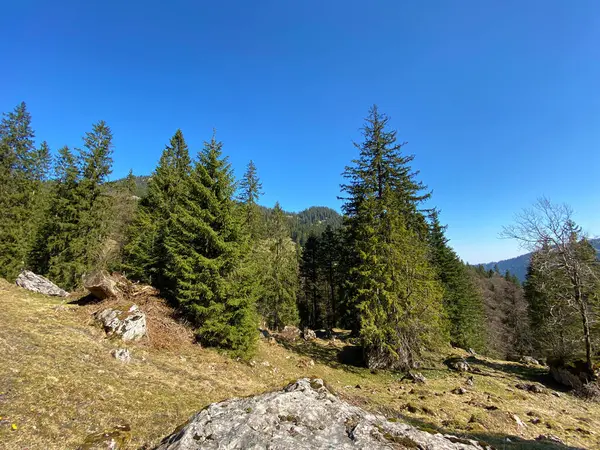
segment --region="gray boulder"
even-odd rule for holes
[[[46,278],[24,269],[19,275],[16,280],[16,285],[28,290],[45,295],[65,297],[69,295],[66,291],[60,288]]]
[[[189,422],[162,441],[156,450],[243,449],[299,450],[318,449],[367,449],[372,450],[396,448],[420,448],[433,450],[478,449],[486,448],[475,441],[441,434],[430,434],[405,423],[387,420],[385,417],[369,413],[345,402],[330,393],[321,380],[303,378],[281,390],[249,398],[240,398],[212,404],[192,417]]]
[[[139,310],[137,306],[133,305],[127,312],[109,308],[99,311],[94,314],[94,319],[101,323],[106,333],[110,336],[115,336],[119,337],[124,341],[138,340],[147,334],[147,324],[145,314]]]

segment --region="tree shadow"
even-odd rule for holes
[[[348,344],[341,347],[324,345],[311,341],[307,342],[303,341],[294,341],[282,340],[278,342],[288,350],[303,356],[309,357],[314,360],[321,363],[337,369],[341,369],[356,373],[367,370],[364,363],[361,347]]]
[[[493,376],[496,374],[487,373],[483,369],[487,369],[496,372],[500,372],[508,375],[512,378],[517,378],[526,381],[539,383],[553,390],[565,392],[569,390],[566,387],[556,382],[549,373],[548,369],[543,367],[527,366],[522,364],[510,362],[501,363],[478,358],[475,356],[469,356],[466,360],[472,368],[479,369],[482,375],[489,375]]]
[[[494,448],[498,450],[507,450],[511,449],[528,450],[586,450],[581,447],[575,447],[545,439],[546,440],[537,440],[525,439],[518,436],[507,434],[487,432],[459,432],[436,425],[420,418],[412,417],[393,409],[384,407],[379,409],[378,412],[388,418],[398,419],[423,431],[431,433],[438,433],[455,436],[460,439],[470,439]]]
[[[67,302],[67,304],[73,305],[84,306],[95,304],[97,304],[103,301],[104,300],[99,299],[92,294],[88,294],[84,296]]]

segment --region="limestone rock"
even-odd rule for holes
[[[315,331],[308,328],[304,328],[302,332],[302,337],[305,341],[309,341],[313,340],[317,338]]]
[[[564,444],[566,443],[556,436],[551,434],[545,435],[542,434],[537,437],[536,436],[536,441],[545,441],[555,443],[562,445],[566,445]]]
[[[129,363],[131,361],[131,357],[130,353],[128,349],[124,349],[120,348],[122,349],[114,349],[111,353],[115,358],[125,363]]]
[[[465,388],[461,387],[457,387],[450,392],[457,395],[463,395],[467,393],[468,392]]]
[[[147,324],[145,314],[139,310],[137,306],[133,305],[126,313],[119,310],[108,308],[95,313],[93,318],[101,323],[107,335],[120,337],[124,341],[128,341],[137,340],[146,335],[147,331]]]
[[[108,298],[113,298],[118,296],[120,292],[117,287],[117,284],[106,271],[98,271],[89,275],[84,278],[84,286],[92,295],[101,300]]]
[[[300,329],[294,326],[285,326],[281,332],[277,334],[278,337],[284,340],[289,341],[294,341],[300,337],[301,333]]]
[[[23,270],[16,279],[16,285],[28,290],[46,295],[65,297],[69,295],[66,291],[57,286],[45,277],[36,274],[27,270]]]
[[[540,362],[534,358],[530,356],[523,356],[520,358],[520,362],[524,364],[535,365],[540,365]]]
[[[518,390],[519,389],[534,393],[543,393],[545,389],[541,386],[537,384],[524,383],[520,383],[515,386]]]
[[[554,380],[563,385],[575,389],[580,389],[587,383],[593,380],[594,376],[595,375],[588,372],[584,361],[576,361],[570,364],[564,365],[550,364],[550,374]]]
[[[470,372],[471,368],[469,364],[464,359],[460,358],[451,358],[445,361],[446,365],[452,370],[460,372]]]
[[[303,378],[281,390],[249,398],[234,399],[212,404],[192,417],[190,421],[162,441],[157,450],[239,449],[243,448],[280,450],[295,449],[300,450],[317,449],[365,449],[374,450],[396,448],[425,448],[433,450],[483,449],[482,445],[475,441],[439,434],[431,434],[404,423],[388,421],[385,417],[372,414],[349,404],[332,395],[321,380]]]
[[[402,382],[405,378],[413,382],[414,383],[419,383],[423,384],[426,383],[426,378],[421,374],[422,373],[409,371],[401,380]]]

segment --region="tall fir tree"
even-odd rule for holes
[[[442,301],[442,289],[428,260],[425,220],[418,205],[429,196],[409,165],[413,158],[402,154],[395,132],[387,129],[389,119],[374,106],[370,112],[363,129],[364,143],[356,144],[360,155],[343,173],[348,182],[341,187],[348,196],[344,206],[356,261],[351,270],[351,298],[358,314],[359,332],[367,366],[374,368],[410,368],[416,365],[424,349],[433,347],[445,340]]]
[[[239,188],[238,199],[242,204],[244,216],[244,225],[249,232],[253,240],[255,240],[264,233],[261,229],[261,215],[258,203],[259,197],[265,193],[262,190],[262,184],[258,176],[257,169],[252,159],[248,164],[243,177],[239,183]]]
[[[4,114],[0,124],[0,209],[2,213],[0,217],[0,275],[13,280],[25,267],[37,228],[40,224],[44,204],[43,197],[43,189],[50,163],[49,149],[45,142],[36,150],[34,142],[34,133],[31,127],[31,117],[24,102],[16,107],[12,113]]]
[[[186,192],[187,186],[187,179],[190,175],[191,169],[191,161],[188,148],[181,130],[177,130],[164,150],[159,161],[158,165],[148,183],[148,193],[140,202],[134,219],[127,232],[126,243],[123,250],[123,271],[133,279],[148,282],[161,289],[166,297],[173,296],[173,284],[167,274],[168,256],[165,246],[165,240],[169,233],[168,228],[175,206]]]
[[[86,133],[83,139],[84,143],[83,148],[79,150],[79,154],[81,170],[81,178],[77,188],[79,204],[79,231],[76,239],[71,242],[72,249],[76,258],[80,259],[85,272],[99,268],[104,268],[107,239],[109,235],[110,225],[111,200],[107,193],[105,184],[112,171],[113,136],[111,130],[103,120],[92,125],[92,130]]]
[[[50,199],[45,220],[37,235],[36,241],[30,257],[30,263],[34,271],[48,276],[58,284],[68,289],[76,285],[79,281],[78,276],[84,272],[86,268],[82,260],[74,251],[72,244],[77,238],[79,233],[80,213],[79,184],[81,176],[81,171],[76,157],[67,146],[59,149],[55,164],[53,184],[49,195]]]
[[[322,277],[326,288],[326,313],[327,317],[326,322],[329,329],[335,328],[338,324],[338,318],[339,298],[342,291],[341,284],[340,268],[341,262],[341,247],[340,234],[332,229],[332,227],[328,225],[320,238],[320,242],[318,259]]]
[[[437,277],[444,289],[444,307],[449,323],[450,338],[453,345],[466,349],[472,348],[483,353],[485,349],[484,310],[483,299],[468,272],[466,267],[454,251],[448,244],[448,240],[445,235],[445,228],[439,221],[438,212],[434,210],[431,215],[429,238],[430,252],[430,260],[437,273]]]
[[[303,248],[300,264],[300,273],[302,289],[301,316],[303,325],[315,329],[319,328],[324,325],[325,313],[326,311],[324,307],[320,261],[321,243],[319,238],[312,233],[308,238]]]
[[[167,274],[173,282],[175,298],[197,328],[198,339],[205,345],[223,347],[241,355],[249,353],[255,345],[257,335],[256,328],[257,324],[256,307],[253,297],[246,295],[245,277],[240,274],[243,268],[241,264],[246,248],[241,222],[236,213],[233,197],[235,185],[230,164],[222,154],[222,144],[213,136],[210,142],[206,142],[190,175],[185,181],[184,191],[177,199],[167,226],[165,246],[168,257]]]

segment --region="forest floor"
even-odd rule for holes
[[[543,368],[473,356],[468,361],[480,373],[460,374],[449,370],[442,362],[447,356],[469,356],[457,350],[449,350],[448,355],[434,357],[419,371],[428,379],[424,385],[401,380],[402,374],[385,371],[372,372],[351,364],[355,348],[340,341],[277,343],[261,340],[257,354],[251,362],[237,361],[212,349],[205,349],[194,343],[190,332],[170,316],[170,310],[160,299],[148,298],[136,302],[148,316],[149,337],[138,343],[125,345],[105,337],[105,333],[91,322],[90,314],[106,306],[106,302],[98,304],[67,303],[63,300],[32,294],[0,279],[0,449],[55,449],[78,448],[89,435],[125,425],[131,429],[127,449],[151,448],[197,411],[211,403],[234,397],[247,396],[281,388],[291,381],[306,376],[323,378],[337,395],[368,410],[380,412],[390,419],[398,418],[426,430],[472,437],[490,444],[499,449],[537,449],[600,448],[600,404],[583,401],[564,391],[556,396],[557,386],[551,384]],[[111,357],[111,350],[123,347],[131,349],[132,361],[126,364]],[[537,382],[545,385],[544,392],[536,394],[517,389],[515,384]],[[534,440],[542,434],[559,437],[566,445]],[[457,386],[466,389],[464,394],[451,393]],[[472,386],[466,382],[470,374],[474,377]]]

